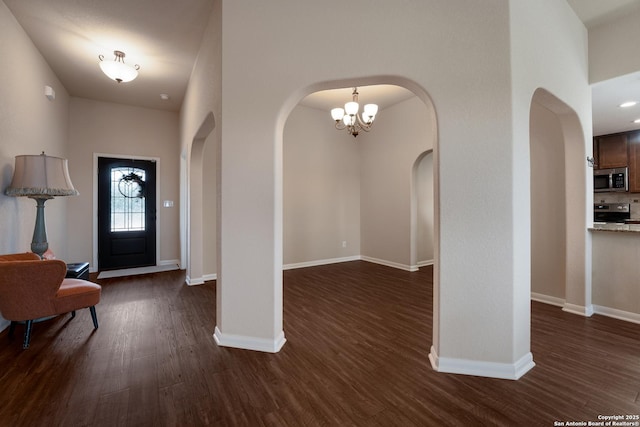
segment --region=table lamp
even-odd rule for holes
[[[15,157],[15,166],[12,181],[9,187],[4,191],[7,196],[24,196],[34,199],[37,204],[36,220],[31,247],[32,252],[38,254],[41,258],[48,248],[44,216],[44,205],[47,200],[59,196],[79,195],[78,191],[74,188],[69,176],[67,159],[49,156],[47,156],[43,151],[41,155],[20,155]]]

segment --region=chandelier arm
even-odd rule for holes
[[[347,124],[346,126],[342,121],[337,121],[335,125],[335,128],[339,130],[343,130],[347,128]]]

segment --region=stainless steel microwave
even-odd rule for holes
[[[618,168],[594,170],[594,192],[624,192],[628,191],[628,168],[624,167],[625,168]]]

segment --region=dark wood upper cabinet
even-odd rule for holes
[[[600,169],[624,167],[628,166],[628,150],[627,144],[628,138],[626,133],[620,133],[622,134],[617,134],[601,136],[595,138],[594,150],[597,151],[596,160],[597,158],[597,168]]]
[[[629,177],[629,192],[637,193],[640,192],[640,131],[636,131],[627,133]]]

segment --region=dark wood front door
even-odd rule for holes
[[[98,268],[103,270],[156,265],[156,164],[152,161],[99,157],[98,162]]]

